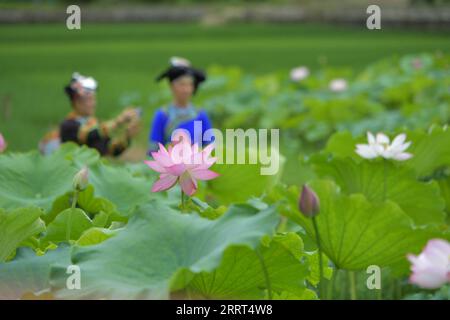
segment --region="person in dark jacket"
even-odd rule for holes
[[[65,92],[69,97],[72,106],[72,110],[60,125],[59,136],[61,143],[71,141],[81,145],[86,145],[97,150],[102,155],[118,156],[126,150],[130,144],[131,140],[138,132],[139,112],[135,109],[125,109],[117,118],[103,122],[99,122],[95,116],[97,81],[91,77],[86,77],[74,72],[70,82],[65,88]]]

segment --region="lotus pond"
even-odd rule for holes
[[[297,78],[283,72],[260,75],[247,74],[238,68],[212,67],[208,70],[210,77],[204,88],[202,102],[217,128],[280,128],[280,170],[274,175],[260,175],[260,164],[213,164],[210,169],[220,175],[208,181],[199,181],[195,193],[180,202],[181,189],[177,184],[165,192],[150,192],[159,174],[142,161],[130,163],[102,159],[95,150],[67,143],[51,156],[42,156],[36,151],[21,153],[5,150],[0,157],[0,298],[95,299],[361,299],[449,299],[450,183],[450,130],[446,129],[450,118],[450,56],[425,53],[385,59],[369,65],[361,71],[347,72],[327,67]],[[153,101],[156,105],[166,100],[169,93],[163,86]],[[80,286],[70,282],[73,269],[81,274]],[[87,170],[88,174],[80,177],[80,170]]]

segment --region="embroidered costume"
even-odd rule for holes
[[[71,112],[61,124],[60,127],[60,138],[62,143],[70,141],[74,142],[80,145],[86,145],[97,150],[102,155],[118,156],[126,150],[130,143],[130,139],[126,137],[118,137],[112,138],[111,136],[115,125],[113,120],[101,123],[94,117],[84,117],[78,116],[75,112]]]
[[[173,103],[166,107],[161,108],[156,111],[151,127],[149,137],[150,149],[149,154],[158,149],[158,142],[164,145],[171,141],[171,134],[176,129],[182,129],[187,130],[190,134],[191,142],[205,145],[213,141],[213,136],[210,140],[204,139],[204,132],[212,128],[211,123],[207,114],[204,110],[196,110],[194,106],[190,103],[186,106],[180,108]],[[186,76],[192,77],[194,88],[193,95],[196,92],[200,84],[206,80],[206,76],[202,71],[192,68],[189,61],[181,58],[171,58],[171,66],[165,71],[157,77],[157,81],[167,78],[171,83],[181,77]],[[197,132],[194,130],[196,127],[200,130]]]
[[[130,138],[129,125],[133,117],[128,115],[131,111],[124,111],[127,115],[122,115],[113,120],[100,123],[94,115],[95,105],[95,93],[97,89],[97,82],[91,77],[86,77],[74,72],[70,83],[64,88],[72,103],[73,111],[68,114],[64,121],[60,124],[59,128],[48,133],[39,143],[39,148],[42,153],[47,155],[53,152],[63,143],[71,141],[81,145],[86,145],[97,150],[102,155],[118,156],[130,145]],[[127,129],[121,131],[123,125],[128,125]]]

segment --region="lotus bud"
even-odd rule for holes
[[[320,204],[319,199],[316,193],[306,185],[303,185],[302,191],[299,202],[299,208],[302,214],[303,214],[307,217],[313,217],[317,215],[319,213],[320,209]]]
[[[83,167],[74,177],[73,182],[73,186],[74,190],[78,191],[82,191],[86,189],[89,183],[88,176],[89,172],[87,167]]]

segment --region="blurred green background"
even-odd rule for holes
[[[245,72],[261,74],[277,71],[286,72],[298,65],[306,65],[314,70],[322,65],[361,68],[372,62],[388,56],[420,52],[449,51],[448,33],[436,31],[385,29],[378,31],[370,31],[364,28],[305,24],[238,24],[219,26],[206,26],[199,24],[90,24],[84,23],[81,30],[68,31],[64,24],[14,25],[0,25],[0,131],[7,137],[11,150],[27,150],[36,147],[40,137],[59,122],[71,108],[62,88],[68,82],[73,71],[93,76],[99,81],[98,114],[101,118],[114,115],[130,101],[141,104],[145,108],[145,127],[150,122],[152,110],[159,105],[152,105],[152,97],[159,88],[155,86],[154,77],[166,67],[170,56],[177,55],[186,57],[199,67],[206,68],[216,64],[226,66],[240,66]],[[144,127],[140,141],[144,141],[148,129]],[[197,103],[201,103],[201,90],[196,98]]]

